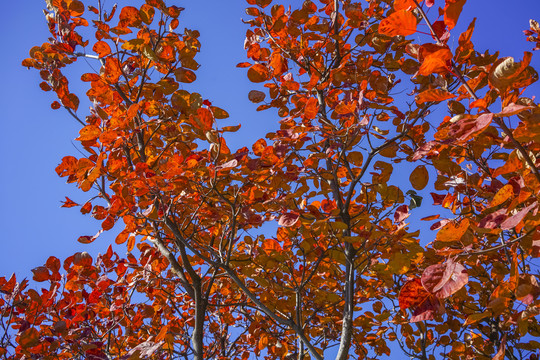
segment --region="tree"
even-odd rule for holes
[[[466,0],[399,0],[393,1],[307,0],[292,9],[270,0],[248,0],[246,46],[248,61],[239,64],[252,82],[265,85],[248,94],[259,110],[277,108],[279,128],[245,147],[230,151],[225,138],[240,126],[221,126],[228,113],[200,94],[185,90],[196,78],[199,33],[195,30],[178,31],[182,8],[156,0],[147,0],[139,7],[105,8],[99,0],[92,7],[77,0],[47,0],[47,20],[52,37],[43,45],[32,48],[23,65],[40,71],[42,89],[58,95],[51,107],[65,109],[81,126],[78,140],[84,156],[65,156],[55,171],[92,197],[82,205],[66,197],[64,207],[77,207],[101,222],[101,230],[95,236],[81,236],[78,241],[88,243],[117,224],[121,229],[115,243],[127,245],[128,258],[120,258],[111,246],[95,259],[83,251],[62,261],[51,256],[44,266],[33,269],[35,281],[49,284],[38,291],[28,287],[28,281],[0,278],[2,333],[0,353],[4,358],[83,359],[322,359],[375,358],[399,354],[418,359],[449,358],[538,359],[540,295],[538,264],[540,253],[539,209],[540,175],[538,168],[540,108],[523,93],[538,77],[527,51],[521,61],[475,50],[471,39],[475,21],[458,38],[458,46],[452,50],[448,43]],[[81,115],[78,95],[72,93],[64,70],[82,57],[94,61],[99,71],[84,73],[80,79],[88,84],[89,114]],[[405,221],[422,203],[425,188],[433,199],[432,215],[421,220],[433,221],[434,241],[421,240],[417,225]],[[539,24],[532,20],[527,40],[538,43]],[[419,23],[426,24],[430,32],[416,38]],[[447,103],[448,115],[438,116],[432,112]],[[425,12],[436,5],[442,20]]]

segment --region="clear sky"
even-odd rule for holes
[[[8,276],[14,271],[19,278],[31,276],[31,269],[44,263],[49,256],[54,255],[62,260],[77,251],[87,251],[93,254],[105,251],[109,243],[114,242],[114,235],[105,233],[91,245],[80,244],[75,240],[81,235],[94,235],[101,226],[89,216],[80,215],[78,208],[67,209],[59,207],[65,195],[82,204],[92,195],[83,193],[57,176],[54,170],[64,155],[78,156],[73,139],[78,136],[79,125],[62,110],[51,110],[50,103],[54,100],[53,93],[44,93],[38,86],[40,79],[37,71],[24,68],[20,65],[31,47],[47,41],[48,33],[43,16],[44,0],[21,1],[3,1],[4,16],[0,25],[3,41],[0,71],[3,84],[0,88],[0,153],[3,157],[0,172],[0,197],[3,203],[0,209],[1,240],[0,255],[0,276]],[[201,31],[202,52],[196,59],[202,66],[197,72],[196,90],[215,104],[227,110],[231,116],[228,120],[223,120],[222,125],[235,125],[242,122],[242,129],[233,142],[235,148],[245,141],[246,147],[275,127],[278,119],[273,109],[257,114],[256,106],[248,101],[247,93],[261,85],[250,84],[243,69],[235,68],[236,64],[245,60],[243,45],[246,28],[240,18],[248,18],[244,11],[246,4],[244,0],[169,0],[168,3],[187,8],[181,15],[179,29],[185,27]],[[469,0],[453,33],[455,38],[448,44],[455,49],[458,34],[466,28],[473,17],[478,17],[473,42],[477,50],[499,50],[502,56],[513,56],[520,61],[524,51],[530,51],[535,45],[526,41],[522,31],[527,29],[530,17],[540,20],[540,0]],[[540,71],[540,54],[535,54],[532,65]],[[119,0],[119,7],[130,2]],[[436,6],[442,4],[443,0],[435,0]],[[111,6],[114,1],[108,0],[105,5]],[[118,252],[125,253],[124,246]]]

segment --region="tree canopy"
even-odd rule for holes
[[[92,243],[103,231],[118,230],[115,242],[128,250],[124,258],[110,246],[97,257],[81,251],[62,261],[53,256],[31,272],[41,288],[13,276],[0,278],[0,356],[6,359],[369,359],[404,356],[416,359],[539,359],[540,203],[540,108],[526,88],[539,79],[527,51],[520,60],[475,48],[472,39],[474,19],[462,34],[453,32],[467,0],[304,0],[285,4],[275,0],[246,0],[246,60],[238,65],[254,85],[248,100],[275,114],[275,130],[260,139],[244,139],[241,149],[227,146],[239,128],[226,111],[189,87],[197,78],[200,32],[181,27],[183,8],[162,0],[146,0],[126,6],[107,6],[103,1],[46,0],[50,39],[32,49],[22,65],[39,71],[42,89],[56,94],[52,109],[63,109],[80,125],[78,154],[64,156],[55,171],[79,188],[87,200],[79,203],[66,197],[63,207],[75,208],[101,222],[97,234],[79,236],[79,243]],[[72,65],[83,58],[92,64],[81,77],[87,92],[74,91]],[[535,51],[540,47],[540,25],[532,19],[524,37]],[[417,223],[413,213],[428,206],[430,214]],[[89,111],[80,110],[80,103],[90,104]]]

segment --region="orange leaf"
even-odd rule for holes
[[[499,205],[503,203],[508,199],[514,195],[513,189],[513,185],[508,184],[504,186],[495,194],[490,204],[490,207],[494,207]]]
[[[401,10],[406,10],[410,8],[413,9],[417,7],[414,1],[412,0],[395,0],[394,3],[394,10],[398,11]]]
[[[92,73],[86,73],[81,76],[81,80],[85,82],[96,81],[101,79],[101,78],[98,74]]]
[[[122,25],[127,26],[136,26],[140,25],[141,21],[139,10],[135,7],[129,6],[125,6],[127,7],[122,8],[119,18]]]
[[[418,71],[419,75],[424,75],[426,76],[435,73],[448,72],[449,64],[453,56],[451,51],[445,47],[426,56],[423,61]]]
[[[254,65],[250,67],[247,74],[250,81],[257,83],[262,82],[267,80],[269,75],[267,67],[261,64],[254,64]]]
[[[415,34],[417,25],[417,19],[412,12],[405,10],[400,10],[393,13],[388,17],[382,20],[379,25],[379,33],[390,36],[394,36],[401,35],[405,36]]]
[[[87,125],[79,131],[80,136],[76,140],[83,141],[92,141],[97,139],[101,133],[101,131],[99,127],[95,125]]]
[[[282,247],[280,245],[276,240],[272,239],[267,239],[263,241],[262,247],[264,250],[275,251],[282,251]]]
[[[411,184],[415,190],[421,190],[425,188],[428,182],[429,178],[429,174],[427,170],[424,165],[418,165],[413,171],[410,175],[409,179]]]
[[[423,92],[417,95],[415,99],[417,104],[421,104],[427,102],[438,102],[442,101],[456,97],[457,96],[447,91],[439,89],[431,89],[429,90],[423,91]]]
[[[128,240],[127,246],[127,250],[130,252],[134,249],[135,243],[135,236],[130,236]]]
[[[180,68],[174,72],[177,81],[185,83],[191,83],[195,81],[196,79],[196,74],[192,71],[188,69]]]
[[[456,0],[450,1],[446,0],[446,5],[444,9],[444,21],[447,26],[449,30],[453,29],[456,25],[461,12],[466,0]]]
[[[98,42],[94,44],[93,49],[98,55],[100,57],[104,57],[110,54],[111,52],[110,46],[105,42],[103,41],[98,41]]]
[[[104,76],[105,80],[112,84],[116,83],[119,79],[122,74],[118,59],[110,57],[108,57],[105,64],[104,71]]]
[[[310,97],[306,103],[304,111],[304,118],[309,120],[313,119],[317,116],[319,108],[319,105],[317,99],[313,97]]]
[[[120,232],[115,239],[115,243],[118,244],[122,244],[127,241],[130,234],[128,231],[124,230],[125,231]]]
[[[32,347],[39,344],[39,332],[34,328],[32,327],[22,332],[18,339],[19,344],[23,349],[27,348]]]
[[[143,22],[149,25],[152,23],[155,12],[155,8],[147,4],[143,4],[140,9],[139,11],[139,15]]]
[[[341,102],[336,106],[335,111],[336,113],[341,115],[353,113],[356,109],[356,106],[357,102]]]
[[[267,144],[265,140],[263,139],[259,139],[253,144],[252,149],[255,155],[260,156],[263,154],[264,150],[267,146]]]
[[[437,241],[446,242],[459,241],[465,234],[469,228],[469,219],[464,219],[457,223],[450,222],[443,227],[443,228],[439,230],[436,237]]]
[[[518,156],[516,151],[513,151],[509,156],[507,160],[504,165],[498,168],[493,172],[492,177],[492,178],[496,178],[497,176],[507,174],[513,172],[514,172],[523,168],[523,162]]]
[[[71,156],[67,156],[62,159],[62,163],[58,165],[55,170],[60,177],[68,176],[73,174],[76,172],[78,160],[75,157]]]
[[[438,219],[440,216],[440,214],[435,214],[437,215],[432,215],[419,219],[423,221],[428,221]]]

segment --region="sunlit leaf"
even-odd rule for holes
[[[103,41],[99,41],[94,44],[93,49],[98,55],[100,57],[104,57],[110,54],[111,52],[110,46],[105,42]]]
[[[379,33],[390,36],[394,36],[401,35],[405,36],[414,34],[416,32],[417,20],[413,13],[409,11],[405,10],[400,10],[393,13],[389,16],[381,21],[379,25]]]
[[[415,99],[418,104],[424,103],[427,102],[438,102],[442,101],[456,97],[457,96],[453,94],[444,90],[438,89],[431,89],[429,90],[423,91],[423,92],[417,95]]]

